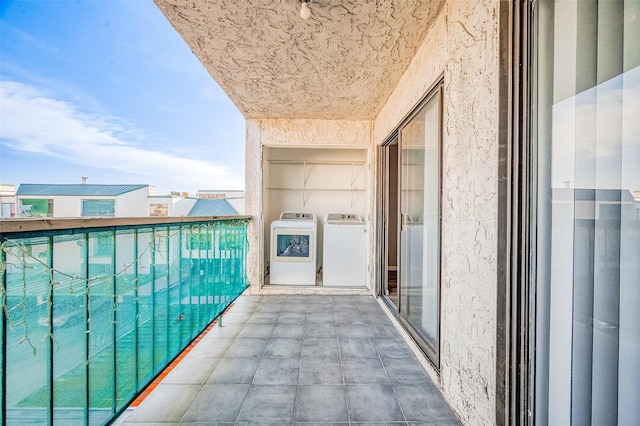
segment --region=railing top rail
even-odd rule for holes
[[[203,216],[199,217],[133,217],[127,218],[123,217],[111,218],[72,218],[68,219],[62,218],[30,219],[8,219],[0,220],[0,235],[31,232],[41,232],[85,229],[90,230],[90,229],[152,225],[164,225],[197,223],[217,221],[247,221],[251,220],[251,216]]]

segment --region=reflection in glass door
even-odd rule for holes
[[[400,261],[399,274],[400,316],[409,323],[410,331],[418,334],[419,340],[428,356],[435,365],[439,366],[439,281],[440,221],[440,118],[441,90],[439,86],[426,101],[408,121],[400,127],[399,133],[400,147]]]

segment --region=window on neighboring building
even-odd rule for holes
[[[20,199],[21,204],[21,208],[20,215],[23,217],[53,217],[53,199]]]
[[[82,217],[111,217],[115,216],[115,200],[82,200]]]
[[[150,206],[150,216],[156,217],[161,216],[159,217],[164,217],[168,216],[168,203],[151,203]]]

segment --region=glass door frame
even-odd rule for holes
[[[376,288],[376,292],[394,312],[396,317],[411,336],[436,370],[440,369],[441,323],[441,230],[442,190],[443,120],[444,75],[440,75],[424,96],[411,110],[378,148],[378,200],[379,200],[377,217],[379,225],[377,235],[377,256],[379,268]],[[402,147],[399,134],[402,128],[420,113],[422,108],[435,98],[438,97],[438,112],[439,128],[437,145],[438,149],[438,213],[437,224],[438,230],[437,253],[437,310],[436,314],[437,322],[437,335],[435,352],[425,341],[423,337],[403,315],[401,278],[401,202],[400,198],[401,190],[401,153]],[[389,197],[392,191],[388,191],[389,179],[389,162],[388,147],[397,143],[398,150],[396,170],[398,187],[395,194],[398,198],[396,213],[397,217],[396,237],[397,245],[397,294],[398,302],[397,307],[384,293],[386,280],[388,276],[388,241],[386,228],[388,215]]]

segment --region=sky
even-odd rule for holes
[[[220,190],[244,188],[244,118],[157,7],[152,0],[0,0],[0,183],[18,185],[22,183],[80,183],[85,176],[90,184],[148,184],[156,187],[159,195],[174,191],[195,193],[200,189]]]

